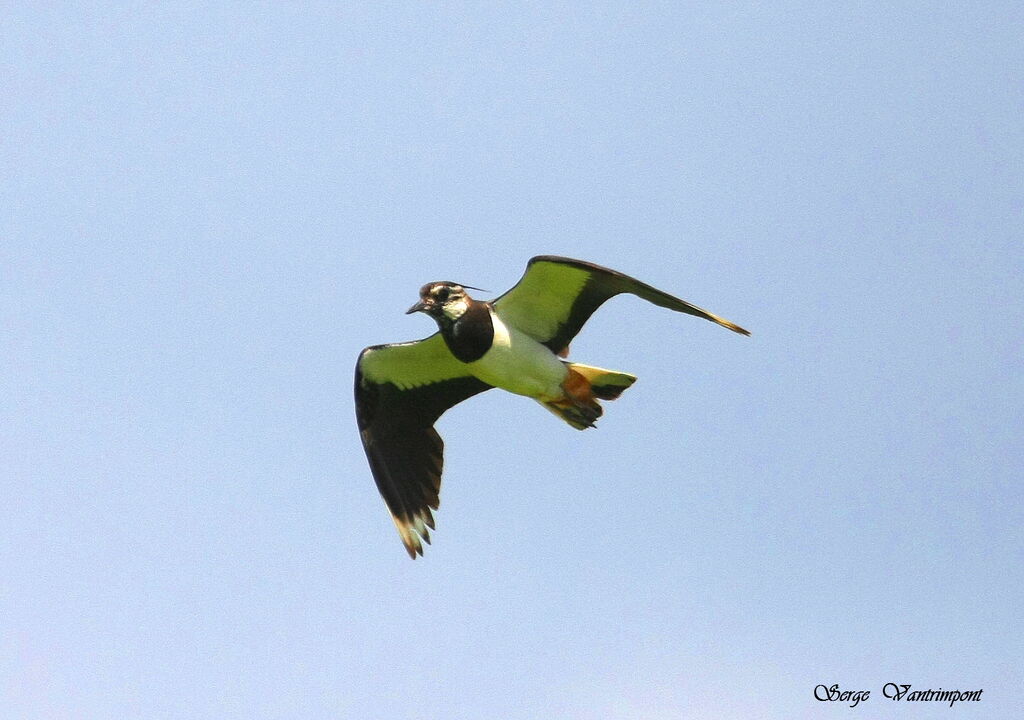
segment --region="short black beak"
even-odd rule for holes
[[[406,311],[406,314],[411,314],[417,312],[421,312],[427,310],[428,305],[421,300],[415,304]]]

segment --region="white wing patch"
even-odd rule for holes
[[[466,367],[451,354],[439,333],[419,341],[381,346],[365,350],[359,361],[359,366],[365,378],[375,383],[391,383],[403,390],[469,375]]]
[[[504,321],[534,338],[543,341],[553,337],[561,324],[567,320],[574,301],[590,277],[590,273],[582,269],[555,263],[541,261],[531,265],[526,275],[515,288],[494,303],[495,311]],[[557,288],[557,292],[549,292],[553,288]]]

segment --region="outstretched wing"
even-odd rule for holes
[[[502,320],[524,332],[556,353],[562,352],[597,308],[611,297],[623,293],[633,294],[659,306],[700,317],[742,334],[749,335],[748,331],[720,317],[617,271],[582,261],[556,256],[538,256],[531,259],[523,276],[516,285],[492,303]]]
[[[453,357],[439,333],[419,341],[369,347],[360,354],[355,371],[355,401],[358,427],[374,479],[410,556],[423,555],[421,540],[429,543],[428,528],[435,528],[431,509],[438,509],[443,459],[443,442],[433,426],[438,417],[449,408],[491,386],[468,374],[463,364]]]

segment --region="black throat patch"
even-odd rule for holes
[[[491,348],[494,332],[488,303],[469,300],[466,312],[454,321],[441,321],[441,334],[448,348],[459,361],[469,363],[480,359]]]

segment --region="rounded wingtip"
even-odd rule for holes
[[[418,518],[414,519],[399,518],[392,513],[391,517],[398,531],[404,546],[410,558],[414,560],[419,556],[423,556],[422,539],[429,543],[429,535],[423,525],[422,521],[417,522]]]

